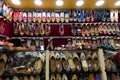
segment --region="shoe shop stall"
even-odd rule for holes
[[[120,22],[120,1],[118,0],[61,0],[0,0],[0,80],[120,80]]]

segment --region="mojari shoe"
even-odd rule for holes
[[[50,70],[51,72],[55,72],[56,70],[56,60],[55,53],[51,52],[50,55]]]

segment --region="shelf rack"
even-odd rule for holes
[[[53,39],[60,39],[58,38],[62,39],[73,38],[77,38],[90,39],[96,39],[109,38],[115,38],[120,39],[120,37],[118,36],[97,36],[99,37],[95,36],[87,36],[89,37],[85,36],[86,37],[80,36],[42,36],[38,37],[11,37],[11,39],[37,39],[41,38],[46,39],[52,38]]]

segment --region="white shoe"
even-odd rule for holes
[[[115,22],[118,22],[118,10],[116,10],[118,9],[114,10],[114,11],[115,16],[114,14]]]
[[[114,10],[111,10],[110,12],[110,16],[111,22],[114,22]]]

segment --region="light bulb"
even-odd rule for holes
[[[64,0],[57,0],[56,3],[57,6],[62,6],[64,4],[63,1]]]

